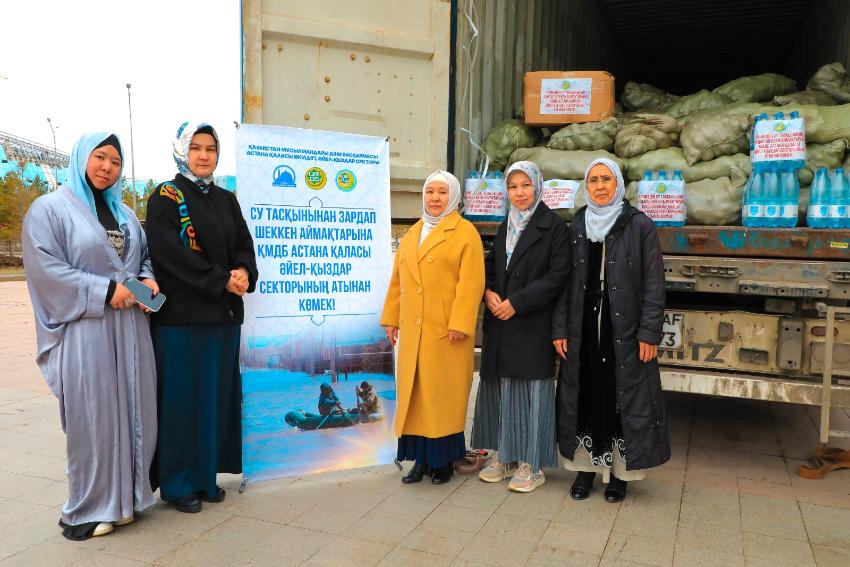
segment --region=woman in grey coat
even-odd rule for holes
[[[62,510],[60,524],[67,539],[80,540],[111,533],[113,526],[132,523],[135,513],[155,503],[148,476],[156,441],[156,375],[148,319],[123,282],[134,276],[157,292],[144,233],[132,210],[121,203],[122,148],[116,135],[102,132],[81,137],[72,150],[67,183],[34,201],[25,217],[22,238],[25,272],[34,310],[37,336],[37,362],[59,404],[61,423],[66,434],[69,497]]]
[[[591,163],[585,174],[587,206],[579,211],[570,226],[573,265],[570,280],[553,315],[554,346],[562,358],[557,393],[559,451],[567,460],[567,469],[579,471],[570,493],[575,500],[588,497],[597,471],[606,483],[605,500],[617,503],[625,498],[627,482],[643,478],[645,469],[663,464],[670,458],[670,449],[656,353],[662,332],[665,297],[665,279],[661,249],[653,221],[633,207],[624,198],[625,189],[622,174],[614,162],[601,158]]]

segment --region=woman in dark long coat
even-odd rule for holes
[[[546,482],[542,467],[557,467],[555,432],[555,351],[551,344],[552,313],[554,304],[567,281],[570,264],[567,224],[542,202],[543,180],[538,167],[530,161],[518,161],[506,171],[508,197],[511,203],[508,218],[499,227],[492,247],[485,260],[486,285],[485,294],[484,335],[479,387],[473,423],[472,446],[498,449],[499,459],[478,473],[484,482],[497,482],[512,477],[507,488],[516,492],[530,492]]]
[[[159,428],[162,433],[157,444],[157,460],[151,476],[158,478],[162,499],[175,503],[178,510],[184,512],[200,512],[201,501],[222,502],[226,492],[216,485],[216,472],[241,474],[241,377],[238,357],[241,327],[244,312],[242,296],[253,291],[257,277],[253,242],[235,195],[215,185],[212,176],[218,160],[219,142],[215,130],[208,124],[187,123],[180,126],[174,145],[174,158],[180,172],[174,179],[158,186],[148,201],[146,229],[154,271],[167,300],[161,310],[152,317],[152,333],[158,373]]]
[[[568,461],[565,467],[579,472],[571,488],[571,496],[580,501],[588,496],[597,471],[608,484],[605,494],[606,501],[619,502],[625,498],[627,482],[643,478],[645,469],[661,465],[670,458],[669,440],[656,353],[662,332],[665,297],[665,280],[662,255],[654,223],[624,199],[625,188],[622,173],[614,162],[603,158],[590,163],[585,175],[585,188],[588,205],[579,211],[570,226],[573,265],[570,281],[559,302],[553,321],[553,336],[556,349],[565,360],[561,365],[557,392],[559,450]]]

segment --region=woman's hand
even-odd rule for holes
[[[244,295],[247,290],[247,277],[244,282],[241,277],[242,275],[238,273],[239,270],[231,270],[231,276],[226,285],[225,290],[240,297]]]
[[[160,290],[157,283],[154,279],[150,278],[145,278],[140,280],[140,282],[148,287],[152,290],[152,297],[154,297],[160,293]],[[141,303],[138,303],[139,307],[143,312],[147,313],[151,313],[153,311]]]
[[[392,326],[384,326],[387,338],[391,346],[395,347],[397,342],[398,336],[398,332],[399,328]]]
[[[117,283],[111,300],[110,301],[110,306],[114,309],[126,309],[131,307],[136,301],[131,291],[121,283]]]
[[[556,339],[552,341],[554,346],[557,353],[561,358],[565,360],[566,356],[568,340],[564,338],[562,339]]]
[[[653,345],[640,341],[639,342],[639,357],[641,361],[645,363],[650,361],[656,358],[657,354],[657,345]]]
[[[466,334],[458,331],[450,330],[448,332],[448,336],[450,344],[454,344],[461,341],[465,340],[468,336]]]
[[[247,270],[243,265],[238,268],[230,271],[232,277],[236,278],[242,287],[243,286],[246,292],[249,285],[249,275]]]
[[[499,303],[495,310],[492,311],[493,315],[499,319],[505,321],[511,318],[516,312],[511,304],[509,299],[505,299]]]
[[[496,309],[502,301],[501,297],[496,293],[489,289],[486,289],[484,294],[485,302],[486,307],[495,315],[495,311]]]

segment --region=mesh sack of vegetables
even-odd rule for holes
[[[850,102],[850,78],[848,78],[844,65],[840,62],[834,62],[823,66],[819,68],[809,81],[807,87],[809,89],[826,93],[833,97],[836,101],[844,103]]]
[[[611,118],[606,121],[571,124],[563,127],[552,135],[547,145],[550,149],[565,150],[611,150],[614,146],[614,138],[620,127],[620,118]]]
[[[821,91],[808,89],[803,91],[782,95],[774,96],[773,103],[780,106],[791,105],[809,105],[830,106],[838,104],[836,99],[829,94]]]
[[[508,161],[508,165],[517,161],[526,160],[534,162],[540,169],[544,179],[583,179],[584,173],[588,165],[594,160],[600,158],[607,158],[613,160],[621,169],[624,163],[622,159],[604,150],[587,151],[579,150],[572,151],[556,150],[548,148],[536,147],[532,148],[520,148],[513,152]]]
[[[680,126],[674,118],[661,114],[636,114],[618,131],[615,140],[614,151],[618,156],[627,158],[655,150],[667,148],[678,144]]]
[[[760,75],[741,77],[728,82],[714,89],[713,92],[725,95],[737,102],[759,102],[770,101],[776,96],[797,91],[795,80],[773,73],[765,73]]]
[[[686,184],[685,189],[686,215],[686,224],[691,225],[726,226],[735,226],[741,224],[741,217],[742,201],[747,178],[743,171],[733,166],[731,170],[731,177],[722,177],[715,179],[706,179]]]
[[[674,95],[671,95],[656,87],[645,83],[637,83],[633,81],[628,81],[624,86],[623,92],[620,98],[620,102],[626,110],[635,111],[655,111],[660,110],[670,103],[679,98]]]
[[[806,167],[801,169],[797,170],[797,175],[800,185],[810,185],[814,177],[815,172],[822,167],[829,169],[834,169],[842,166],[845,152],[848,146],[848,142],[845,138],[824,144],[819,144],[815,143],[807,144]]]
[[[696,93],[685,96],[665,108],[664,113],[675,118],[679,118],[699,111],[712,109],[727,105],[734,102],[729,96],[704,89]]]
[[[748,135],[751,124],[751,114],[756,113],[761,107],[756,104],[744,104],[740,105],[731,105],[714,110],[698,112],[689,116],[681,129],[680,142],[689,166],[701,161],[709,161],[724,155],[733,155],[739,153],[748,153],[749,149]]]
[[[519,148],[533,147],[540,137],[539,130],[528,126],[519,120],[512,119],[504,121],[493,128],[488,134],[483,143],[482,147],[489,157],[493,169],[504,169],[512,152]]]
[[[627,159],[624,171],[626,178],[633,181],[639,181],[647,170],[655,171],[664,170],[669,172],[678,170],[682,171],[683,179],[688,183],[710,178],[730,177],[730,168],[735,167],[749,175],[751,168],[750,157],[742,153],[719,157],[715,159],[690,165],[686,161],[682,148],[674,147],[653,151]]]

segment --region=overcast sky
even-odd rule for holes
[[[239,0],[147,0],[143,2],[90,0],[25,0],[2,2],[2,30],[0,34],[0,130],[52,146],[53,141],[47,117],[54,121],[58,149],[68,152],[82,132],[94,130],[117,130],[125,149],[125,174],[130,178],[128,101],[126,83],[131,83],[136,178],[170,179],[177,172],[171,155],[171,142],[180,123],[191,118],[213,123],[222,139],[222,154],[216,175],[235,174],[233,121],[240,121],[241,41]]]

